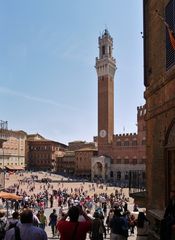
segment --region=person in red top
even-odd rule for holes
[[[65,214],[61,220],[57,222],[57,230],[59,231],[60,235],[60,240],[85,240],[86,238],[86,233],[90,231],[91,227],[91,220],[84,211],[81,210],[81,214],[80,212],[80,208],[78,206],[74,206],[69,209],[67,214]],[[80,214],[84,216],[84,217],[86,221],[82,222],[78,222],[78,218]],[[69,221],[65,219],[67,219],[67,217],[69,217]]]

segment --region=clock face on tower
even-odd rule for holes
[[[100,137],[104,138],[104,136],[105,138],[107,134],[106,130],[102,129],[104,130],[100,130]]]

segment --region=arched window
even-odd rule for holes
[[[110,172],[110,177],[113,178],[113,171]]]
[[[117,173],[117,180],[121,180],[121,172],[119,170]]]
[[[128,180],[129,178],[129,172],[125,172],[125,180]]]

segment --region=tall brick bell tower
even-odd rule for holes
[[[114,129],[114,77],[116,69],[116,61],[113,57],[112,55],[113,45],[113,40],[109,33],[107,29],[105,29],[102,35],[98,38],[99,50],[99,57],[96,58],[96,63],[95,67],[97,72],[98,78],[98,145],[99,153],[101,152],[100,149],[109,144],[112,143],[113,139]]]

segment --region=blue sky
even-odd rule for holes
[[[28,133],[39,133],[48,139],[52,139],[66,144],[70,141],[79,140],[92,141],[97,134],[97,75],[95,69],[95,59],[98,54],[98,37],[106,27],[113,38],[114,48],[113,54],[117,63],[117,70],[115,76],[115,134],[125,132],[136,132],[136,122],[137,106],[144,104],[143,67],[143,40],[141,34],[143,30],[142,21],[142,1],[138,0],[68,0],[9,0],[0,2],[0,96],[1,120],[7,120],[9,129],[26,131]]]

